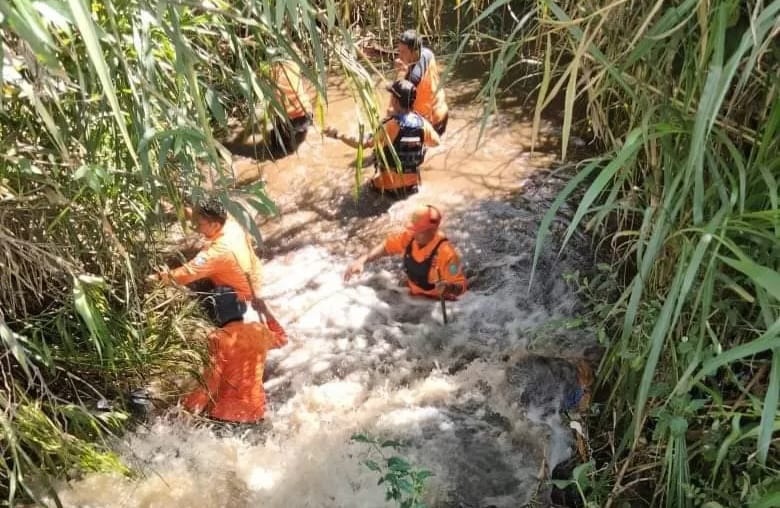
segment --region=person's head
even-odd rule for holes
[[[387,89],[390,93],[392,98],[391,103],[392,108],[397,111],[406,111],[411,110],[416,98],[416,88],[414,84],[407,80],[397,80],[387,87]]]
[[[410,221],[407,225],[407,230],[413,233],[415,242],[422,247],[432,241],[435,237],[442,219],[441,212],[435,207],[431,205],[422,205],[417,207],[410,217]]]
[[[200,201],[195,205],[193,217],[197,231],[207,237],[213,237],[221,230],[227,218],[227,213],[223,204],[217,197],[211,197]]]
[[[419,60],[420,53],[422,46],[422,37],[418,34],[416,30],[410,29],[403,32],[398,39],[397,46],[398,58],[402,60],[405,63],[409,64]]]

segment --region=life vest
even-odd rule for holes
[[[448,112],[445,95],[444,88],[440,86],[440,71],[434,55],[429,48],[421,48],[420,59],[415,64],[410,66],[405,77],[416,86],[416,97],[413,109],[431,122],[432,125],[437,125],[443,122]],[[419,74],[419,80],[415,75],[415,69]]]
[[[399,131],[392,143],[392,149],[389,145],[383,149],[383,157],[377,157],[377,163],[381,169],[386,168],[392,169],[397,166],[396,160],[393,154],[393,147],[401,165],[402,173],[416,173],[418,168],[423,162],[425,153],[424,148],[424,118],[415,112],[409,112],[403,114],[395,115],[391,118],[396,120],[399,126]]]
[[[436,255],[439,248],[447,239],[442,237],[427,257],[418,263],[412,256],[412,245],[414,240],[410,241],[405,250],[403,261],[405,271],[410,281],[426,292],[435,288],[435,284],[431,284],[428,279],[428,276],[433,263],[433,260]]]

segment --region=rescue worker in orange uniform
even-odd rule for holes
[[[277,50],[269,48],[267,52],[272,60],[270,78],[276,87],[274,99],[281,107],[285,113],[284,117],[276,116],[273,122],[273,128],[267,133],[265,138],[269,153],[275,158],[283,157],[296,151],[301,143],[305,140],[309,128],[312,124],[312,106],[311,99],[306,88],[306,83],[299,65],[291,60],[277,57]]]
[[[344,274],[344,281],[349,281],[353,276],[363,272],[365,264],[386,256],[403,256],[404,268],[408,279],[407,284],[412,295],[418,295],[438,299],[442,297],[454,301],[467,290],[467,283],[458,254],[447,238],[439,230],[442,216],[439,210],[431,205],[423,205],[414,211],[405,231],[390,235],[385,240],[351,263]]]
[[[193,215],[199,232],[207,238],[209,244],[189,262],[173,270],[152,275],[149,280],[187,284],[207,278],[218,288],[215,292],[217,323],[220,327],[209,335],[210,364],[203,375],[204,385],[183,399],[186,409],[197,413],[205,410],[213,418],[233,422],[251,423],[263,419],[265,408],[265,395],[262,384],[265,360],[268,350],[283,346],[287,341],[285,333],[259,295],[261,278],[260,263],[252,249],[249,236],[236,221],[229,219],[223,206],[216,198],[198,203]],[[249,311],[250,307],[265,319],[265,324]]]
[[[405,79],[411,82],[416,86],[417,92],[413,106],[413,110],[421,115],[429,121],[439,135],[443,135],[447,128],[448,116],[448,109],[444,89],[440,83],[440,71],[433,52],[428,48],[423,46],[422,37],[414,30],[406,30],[399,38],[397,46],[398,58],[394,61],[398,79]]]
[[[340,140],[353,147],[361,145],[375,148],[374,159],[377,171],[371,182],[372,188],[382,191],[416,190],[421,182],[419,167],[424,160],[426,147],[438,146],[440,142],[439,136],[429,122],[419,114],[410,109],[415,100],[415,87],[410,81],[398,80],[386,88],[391,93],[391,115],[383,121],[380,131],[372,137],[362,141],[340,134],[333,128],[326,129],[325,134]]]

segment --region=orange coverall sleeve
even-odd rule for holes
[[[428,120],[424,120],[424,145],[430,147],[434,147],[440,145],[440,137]]]
[[[385,122],[374,137],[374,147],[379,148],[390,145],[397,136],[400,129],[397,122],[393,117],[391,119]]]
[[[223,262],[223,254],[213,247],[210,247],[201,251],[191,260],[166,274],[162,274],[163,278],[167,276],[172,280],[180,284],[188,284],[195,281],[209,277],[220,270]]]
[[[275,321],[271,321],[267,325],[262,323],[254,323],[248,324],[251,328],[247,329],[246,333],[250,333],[255,341],[256,340],[264,351],[279,348],[287,344],[287,336],[279,324]]]
[[[461,289],[459,294],[463,294],[467,288],[467,281],[462,268],[462,264],[454,248],[447,242],[440,247],[435,260],[435,267],[438,277],[443,281],[452,284],[460,285]]]
[[[411,232],[405,231],[400,233],[394,234],[387,237],[384,242],[384,248],[386,253],[390,255],[402,255],[408,245],[412,240],[413,236]]]

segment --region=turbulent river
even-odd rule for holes
[[[578,237],[559,254],[555,239],[542,252],[533,286],[528,286],[537,227],[561,181],[548,169],[556,165],[553,153],[530,153],[529,127],[519,106],[490,117],[481,146],[474,146],[480,129],[480,112],[469,105],[474,90],[466,81],[449,95],[453,113],[443,146],[431,151],[424,170],[422,191],[401,201],[364,193],[356,200],[352,193],[354,152],[336,141],[321,138],[313,128],[298,154],[272,165],[239,158],[234,166],[240,180],[262,176],[282,215],[259,223],[265,238],[264,293],[291,337],[289,345],[268,355],[265,386],[269,400],[266,420],[260,426],[227,433],[160,415],[123,437],[115,448],[138,473],[134,478],[94,473],[57,489],[65,506],[88,507],[392,507],[384,501],[384,485],[377,485],[378,475],[362,465],[368,446],[349,440],[357,432],[407,443],[398,453],[435,475],[427,480],[425,502],[432,507],[513,507],[525,505],[545,490],[539,482],[556,465],[574,454],[574,437],[558,408],[577,382],[572,363],[557,358],[575,358],[596,340],[591,333],[566,325],[579,312],[580,302],[565,274],[589,270],[588,242]],[[350,259],[405,221],[410,210],[418,203],[434,203],[444,211],[443,230],[462,255],[470,282],[470,292],[447,306],[449,323],[445,325],[438,302],[411,298],[400,282],[400,260],[386,259],[369,266],[362,277],[345,284],[340,277]],[[334,84],[328,111],[328,122],[349,131],[355,111],[347,95]],[[554,119],[543,128],[554,141]],[[554,232],[565,226],[565,217],[554,223]],[[542,356],[527,360],[528,350]]]

